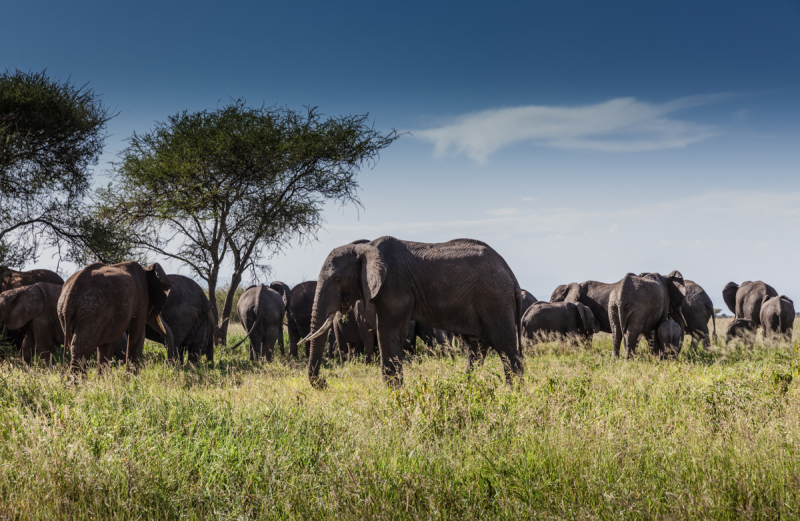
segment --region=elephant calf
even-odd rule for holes
[[[656,338],[657,338],[656,349],[658,355],[662,357],[667,356],[676,356],[681,352],[683,332],[681,326],[671,319],[663,321],[658,327]]]
[[[273,351],[277,341],[282,355],[284,355],[284,341],[282,331],[285,309],[284,300],[280,293],[270,287],[261,284],[256,286],[251,286],[241,295],[237,307],[238,314],[247,333],[249,344],[250,360],[258,360],[263,357],[270,363],[273,359]]]
[[[795,311],[792,300],[783,295],[779,297],[769,296],[762,302],[760,313],[760,319],[765,338],[772,337],[781,337],[790,342],[792,339],[793,324],[795,316]]]
[[[57,313],[57,303],[61,293],[62,285],[43,282],[39,282],[34,284],[13,289],[0,294],[0,329],[19,330],[24,331],[24,340],[22,344],[22,356],[25,362],[29,363],[33,352],[47,362],[51,362],[51,352],[60,347],[63,342],[64,337]]]
[[[742,338],[748,336],[754,336],[758,327],[758,325],[752,320],[740,318],[733,321],[729,325],[726,330],[726,342],[728,342],[735,338]]]
[[[541,341],[552,335],[558,337],[576,336],[580,335],[585,339],[591,340],[593,333],[599,332],[600,326],[590,309],[581,303],[563,302],[538,302],[531,305],[523,316],[521,321],[522,337],[536,342]]]

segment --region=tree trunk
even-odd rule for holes
[[[214,322],[214,344],[218,346],[226,345],[226,334],[227,328],[224,332],[219,326],[220,321],[216,297],[217,281],[217,273],[211,273],[208,278],[208,293],[211,312]]]
[[[227,332],[230,321],[229,319],[232,310],[234,295],[240,284],[242,277],[240,272],[234,271],[226,297],[222,313],[222,324],[220,327],[220,334],[223,338],[227,338]],[[241,316],[240,320],[244,318]]]

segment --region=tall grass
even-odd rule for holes
[[[573,518],[671,519],[797,518],[800,513],[800,398],[792,367],[797,355],[791,346],[717,346],[693,353],[686,348],[677,361],[658,361],[641,346],[635,360],[612,360],[609,337],[599,334],[591,348],[543,343],[526,352],[527,373],[514,390],[505,385],[498,356],[492,356],[470,376],[464,374],[465,358],[419,358],[405,365],[406,386],[394,392],[381,383],[378,367],[354,363],[324,369],[330,388],[317,392],[307,384],[305,364],[281,359],[272,364],[248,362],[246,349],[218,353],[216,366],[176,369],[165,365],[162,346],[147,345],[145,367],[134,377],[117,366],[100,378],[91,373],[80,383],[70,383],[59,368],[25,367],[14,361],[0,364],[0,519],[246,518]]]

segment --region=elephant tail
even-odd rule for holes
[[[515,313],[516,319],[517,337],[520,356],[523,352],[522,335],[521,321],[522,315],[522,295],[521,290],[517,290],[515,297]]]
[[[248,339],[251,332],[255,329],[259,322],[258,317],[256,316],[250,329],[246,333],[245,337],[232,347],[228,351],[233,351],[237,349],[244,341]],[[243,322],[243,324],[246,319],[246,317],[245,316]]]
[[[711,312],[712,320],[713,331],[712,334],[713,342],[716,343],[717,341],[716,325],[715,320],[715,314],[712,306],[712,314]]]

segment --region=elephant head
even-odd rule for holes
[[[722,292],[723,294],[723,298],[727,306],[734,315],[735,317],[736,311],[736,297],[739,285],[734,282],[729,282],[724,288]]]
[[[157,327],[164,335],[168,335],[160,316],[161,312],[171,289],[171,284],[166,274],[158,262],[144,268],[147,280],[148,296],[147,321],[152,325],[157,325]]]
[[[550,302],[578,302],[581,295],[581,286],[576,283],[571,283],[564,285],[559,285],[551,295]]]
[[[378,295],[387,275],[387,266],[379,250],[369,243],[351,244],[334,249],[326,259],[319,274],[311,319],[311,334],[300,343],[311,341],[309,361],[309,379],[313,387],[321,388],[326,384],[318,375],[325,340],[324,333],[331,325],[336,312],[344,313],[361,298],[366,305]]]
[[[26,286],[7,291],[0,294],[0,331],[4,325],[6,329],[13,330],[20,329],[42,312],[44,308],[44,296],[41,289],[36,285]]]
[[[285,307],[287,313],[288,313],[290,301],[291,301],[291,291],[289,287],[284,283],[280,281],[275,281],[268,286],[280,294],[283,300]]]

